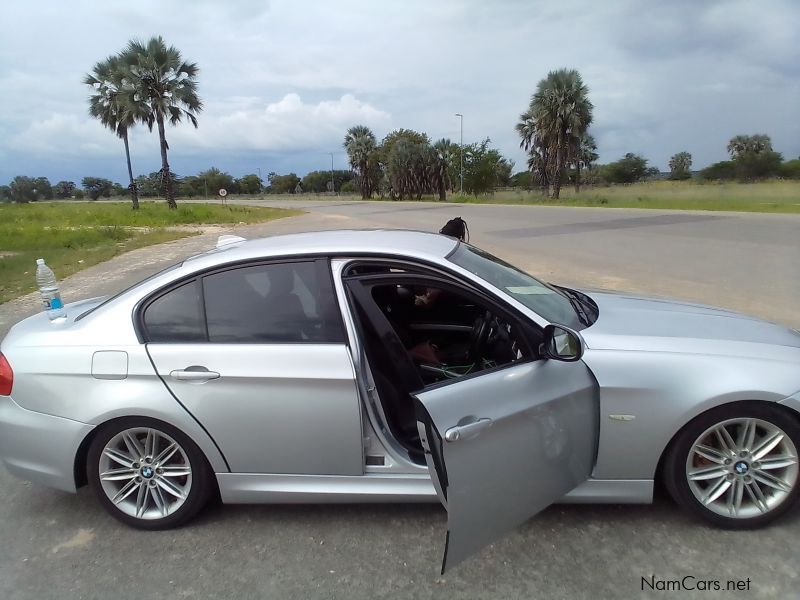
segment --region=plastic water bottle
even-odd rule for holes
[[[53,320],[66,317],[66,313],[61,299],[57,280],[54,273],[45,263],[44,259],[40,258],[37,261],[36,280],[43,303],[50,319]]]

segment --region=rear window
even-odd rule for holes
[[[206,341],[206,336],[202,310],[202,302],[197,281],[193,280],[160,296],[150,303],[144,313],[144,324],[150,342],[171,342],[175,343],[186,342]]]

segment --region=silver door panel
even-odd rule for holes
[[[293,344],[271,345],[225,344],[148,344],[148,350],[159,374],[176,397],[206,428],[222,450],[233,473],[286,473],[332,475],[362,475],[363,469],[361,421],[352,363],[346,346],[331,344]],[[198,381],[172,372],[195,372],[199,366],[207,369],[213,377]]]
[[[455,382],[417,395],[438,430],[436,439],[423,440],[423,445],[439,444],[446,472],[446,485],[442,485],[448,516],[448,538],[445,567],[451,567],[554,502],[588,479],[592,470],[596,454],[598,430],[598,404],[596,382],[584,364],[540,360]],[[444,441],[448,429],[481,419],[490,419],[490,426],[467,432],[459,441]],[[437,472],[431,454],[426,453],[431,473]],[[426,438],[425,426],[420,425],[421,437]]]

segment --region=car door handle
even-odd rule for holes
[[[491,418],[480,418],[464,424],[454,426],[448,429],[445,433],[445,440],[448,442],[454,442],[467,439],[471,439],[477,435],[482,431],[492,426],[493,422]]]
[[[174,379],[179,381],[196,382],[203,382],[219,378],[221,373],[210,371],[204,367],[188,367],[183,370],[174,370],[170,372],[170,376]]]

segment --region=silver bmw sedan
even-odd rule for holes
[[[188,522],[216,493],[226,503],[441,501],[449,514],[444,568],[451,567],[554,502],[650,503],[655,482],[661,479],[677,502],[695,516],[727,528],[760,527],[789,510],[798,494],[798,448],[800,444],[800,333],[785,327],[713,307],[624,294],[573,289],[542,282],[474,246],[438,234],[387,230],[308,233],[254,240],[223,236],[215,249],[180,263],[113,297],[68,304],[66,319],[51,321],[42,313],[14,325],[0,347],[0,460],[17,476],[72,493],[87,483],[110,514],[135,528],[162,529]]]

